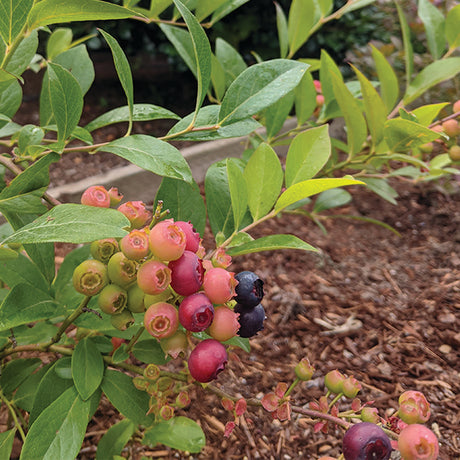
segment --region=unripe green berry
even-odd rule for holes
[[[133,325],[134,323],[134,318],[132,314],[129,310],[125,309],[120,313],[115,315],[111,315],[111,322],[112,326],[118,330],[123,331],[127,329]]]
[[[296,365],[295,369],[295,373],[297,378],[303,381],[307,381],[311,379],[315,371],[314,367],[309,362],[308,358],[302,358],[300,362]]]
[[[187,337],[185,333],[181,330],[178,330],[171,336],[160,340],[160,345],[165,354],[166,358],[168,355],[175,359],[182,353],[183,355],[188,346]]]
[[[91,259],[83,262],[75,268],[72,279],[75,290],[87,296],[93,296],[97,294],[108,284],[107,267],[102,262]]]
[[[109,277],[112,283],[117,284],[122,287],[125,288],[132,284],[136,280],[137,276],[138,265],[136,262],[129,259],[121,252],[117,252],[109,260],[107,268]]]
[[[127,302],[127,307],[131,312],[136,313],[143,313],[145,310],[144,302],[144,298],[145,294],[136,283],[128,288],[127,293],[128,297]]]
[[[460,161],[460,146],[458,145],[455,145],[451,146],[448,152],[449,156],[452,161]]]
[[[343,381],[345,380],[345,376],[336,369],[328,372],[324,378],[324,382],[327,389],[333,393],[338,394],[343,392]]]
[[[362,408],[361,413],[361,420],[364,422],[368,422],[376,424],[380,421],[380,418],[378,414],[378,409],[373,407],[366,406]]]
[[[112,315],[121,313],[125,308],[127,304],[128,295],[126,291],[118,285],[114,284],[109,284],[103,288],[99,295],[98,300],[98,304],[101,310],[105,313]]]
[[[361,389],[362,388],[360,383],[352,376],[351,376],[343,380],[342,387],[342,391],[344,395],[348,398],[355,398],[358,393]]]
[[[119,250],[119,246],[117,240],[113,238],[108,238],[104,239],[98,240],[92,242],[90,246],[90,251],[93,258],[107,264],[110,258]]]

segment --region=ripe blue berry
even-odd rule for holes
[[[263,281],[254,273],[250,271],[244,271],[235,275],[235,279],[239,282],[235,288],[236,294],[234,298],[238,303],[243,305],[246,307],[255,307],[260,303],[264,295],[263,286]]]
[[[238,334],[241,337],[247,338],[251,337],[255,335],[264,328],[263,323],[266,318],[265,313],[263,306],[259,304],[253,308],[247,308],[245,305],[237,304],[234,309],[235,312],[239,314],[238,320],[240,327]]]
[[[343,438],[343,444],[342,449],[345,460],[389,460],[392,451],[391,442],[381,427],[369,422],[363,422],[352,426],[346,432]]]

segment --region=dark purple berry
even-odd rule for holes
[[[250,271],[244,271],[235,275],[235,279],[239,282],[235,288],[236,294],[234,298],[238,303],[243,305],[246,307],[255,307],[260,303],[264,295],[263,286],[263,281],[254,273]]]
[[[346,432],[343,438],[343,444],[342,449],[345,460],[389,460],[392,450],[390,440],[381,427],[369,422],[363,422],[352,426]]]
[[[245,305],[237,304],[234,309],[235,313],[239,313],[238,323],[239,321],[240,327],[238,334],[240,337],[247,338],[251,337],[255,335],[264,328],[263,323],[266,318],[265,313],[263,306],[259,304],[253,308],[247,308]]]

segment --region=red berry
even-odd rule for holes
[[[404,428],[401,432],[398,439],[398,449],[399,449],[403,460],[435,460],[438,458],[439,448],[438,440],[433,432],[424,425],[416,424],[411,424]]]
[[[226,349],[221,343],[213,339],[206,339],[199,343],[192,351],[188,360],[188,366],[190,373],[195,380],[202,383],[206,383],[216,379],[218,374],[223,371],[228,360]]]
[[[159,294],[167,289],[171,281],[171,270],[164,263],[154,260],[149,260],[141,265],[138,271],[137,279],[137,283],[144,293],[151,295],[155,295]]]
[[[179,320],[183,327],[188,330],[194,332],[198,332],[203,331],[209,327],[213,319],[214,313],[214,308],[212,304],[205,294],[201,293],[196,293],[185,298],[179,306]]]
[[[91,186],[83,192],[81,199],[81,203],[85,205],[106,208],[110,207],[110,197],[108,191],[102,186]]]
[[[107,267],[100,261],[91,259],[84,261],[75,268],[72,279],[75,290],[87,296],[93,296],[97,294],[108,284]]]
[[[233,310],[225,306],[217,306],[214,310],[214,317],[212,322],[206,331],[211,337],[221,342],[228,340],[237,335],[240,326],[238,319],[239,314],[234,312]]]
[[[203,273],[204,271],[202,262],[195,253],[185,250],[181,257],[179,259],[169,262],[168,266],[171,270],[171,286],[179,295],[188,296],[198,291],[201,287],[203,279]]]
[[[156,224],[150,231],[149,239],[150,243],[150,248],[152,252],[158,259],[166,261],[178,260],[184,252],[186,244],[186,236],[182,229],[176,225],[172,219],[167,219],[169,220],[162,221]]]
[[[144,318],[144,326],[149,334],[158,339],[163,339],[172,336],[177,330],[179,323],[177,309],[172,305],[164,302],[160,302],[150,306],[145,313]]]
[[[389,460],[392,451],[392,448],[390,440],[382,428],[372,423],[367,422],[363,422],[352,426],[347,430],[343,438],[343,443],[342,450],[345,460]]]
[[[190,221],[187,222],[183,221],[176,221],[175,223],[178,227],[182,229],[185,235],[186,239],[186,244],[185,249],[192,252],[196,253],[198,251],[201,239],[199,234],[192,225]]]
[[[116,208],[121,212],[127,217],[131,224],[131,228],[140,228],[144,226],[152,217],[150,212],[146,209],[145,204],[141,201],[129,201]]]
[[[215,267],[207,270],[204,275],[203,286],[206,296],[215,304],[222,304],[227,302],[235,296],[235,288],[239,282],[235,279],[233,271],[232,273],[222,268]]]
[[[123,252],[128,259],[135,260],[139,260],[145,258],[149,253],[149,241],[148,236],[143,230],[134,229],[127,235],[126,235],[121,239],[120,244],[121,251]]]

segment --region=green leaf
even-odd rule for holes
[[[38,368],[41,363],[41,360],[37,358],[24,359],[18,358],[7,363],[2,369],[2,373],[0,377],[0,387],[4,395],[8,398],[10,398],[12,393]]]
[[[289,56],[292,57],[295,53],[307,40],[310,35],[313,28],[317,23],[320,20],[321,14],[318,3],[314,0],[293,0],[290,7],[288,19]]]
[[[392,204],[396,205],[397,203],[395,199],[398,195],[398,194],[388,183],[385,179],[373,178],[363,178],[362,181],[366,184],[369,189],[384,199]]]
[[[444,81],[455,77],[460,71],[460,57],[450,57],[445,59],[436,61],[423,68],[423,70],[416,76],[407,89],[406,93],[403,100],[404,104],[409,104],[420,96],[426,91],[432,87]]]
[[[439,134],[419,124],[412,121],[401,119],[391,119],[386,122],[384,128],[384,135],[385,141],[389,148],[394,152],[403,152],[428,142],[430,142],[438,138]]]
[[[200,235],[204,235],[206,220],[206,208],[198,186],[195,182],[189,184],[175,179],[163,178],[155,198],[155,204],[160,200],[163,201],[163,209],[169,209],[171,217],[179,221],[190,221],[193,225]]]
[[[21,32],[27,21],[27,17],[33,4],[33,0],[15,0],[14,2],[10,0],[0,0],[0,35],[6,44],[10,45]]]
[[[209,131],[203,130],[187,133],[176,137],[174,139],[200,141],[207,140],[214,140],[246,136],[262,126],[262,125],[252,118],[248,118],[217,129],[216,129],[220,107],[219,105],[209,105],[200,109],[195,121],[195,127],[210,127]],[[172,127],[168,134],[169,135],[181,132],[189,126],[191,121],[196,117],[194,112],[185,117]]]
[[[343,82],[344,81],[333,73],[331,75],[334,93],[338,104],[344,118],[347,129],[348,155],[352,157],[361,151],[362,146],[366,139],[367,135],[367,129],[366,122],[362,113],[361,109],[356,100]]]
[[[416,118],[419,124],[426,127],[432,123],[434,119],[438,116],[440,112],[445,106],[450,103],[444,102],[445,103],[430,104],[423,106],[417,108],[412,111],[413,114]]]
[[[299,84],[295,89],[295,112],[299,126],[305,123],[312,116],[317,104],[316,97],[317,95],[312,76],[310,72],[306,72],[302,78]]]
[[[196,66],[196,76],[198,84],[197,97],[195,111],[197,112],[201,106],[206,95],[211,79],[211,49],[206,34],[196,19],[180,0],[174,0],[174,4],[179,11],[185,22],[189,30],[193,47]]]
[[[100,150],[112,153],[127,160],[141,168],[159,175],[183,180],[191,184],[193,179],[190,168],[178,149],[168,143],[151,136],[138,134],[118,139],[100,148]]]
[[[71,367],[73,380],[76,388],[81,398],[85,401],[95,392],[101,383],[104,373],[104,363],[100,353],[91,339],[92,338],[85,337],[77,343],[72,356]]]
[[[267,137],[270,139],[278,133],[282,128],[286,120],[290,113],[293,106],[294,100],[294,91],[291,91],[265,110],[263,113],[264,124],[266,128]]]
[[[336,97],[334,93],[333,81],[332,79],[334,74],[338,79],[342,80],[342,76],[340,70],[332,58],[325,50],[321,50],[320,71],[319,71],[322,93],[325,99],[325,119],[333,116],[341,116],[337,106]]]
[[[15,405],[28,412],[32,410],[34,401],[38,386],[41,380],[51,366],[51,364],[42,367],[36,372],[32,374],[25,380],[21,384],[18,388],[14,395],[13,402]]]
[[[34,56],[37,50],[38,44],[38,31],[34,30],[28,36],[24,37],[15,51],[14,51],[10,60],[6,66],[5,70],[17,76],[19,76],[26,70]]]
[[[190,33],[186,30],[180,27],[171,26],[166,24],[160,24],[160,28],[169,40],[173,45],[178,53],[194,76],[197,78],[197,67],[194,50],[192,42]]]
[[[392,110],[395,105],[399,95],[399,85],[397,77],[392,67],[380,51],[371,44],[372,52],[372,56],[375,63],[376,69],[380,84],[380,89],[381,97],[386,107],[388,113]]]
[[[235,346],[240,348],[247,353],[250,353],[251,349],[250,343],[249,339],[237,336],[235,336],[230,339],[224,342],[226,345]]]
[[[133,422],[127,419],[125,419],[111,426],[100,440],[97,447],[96,460],[113,460],[114,456],[121,454],[122,450],[134,433],[136,428]]]
[[[366,115],[368,127],[373,141],[374,147],[380,143],[383,137],[383,126],[386,120],[386,108],[380,96],[370,81],[356,68],[352,66],[359,80],[363,97],[364,107]]]
[[[154,415],[146,415],[149,408],[149,397],[147,393],[136,388],[132,382],[132,377],[118,371],[106,369],[104,378],[102,382],[102,390],[112,404],[122,415],[136,423],[146,426],[150,426],[154,421]]]
[[[446,18],[445,25],[445,35],[450,48],[450,49],[454,49],[460,46],[460,28],[457,26],[460,22],[460,5],[458,5],[448,11]]]
[[[197,5],[195,12],[196,19],[200,22],[203,20],[226,2],[228,0],[200,0]]]
[[[248,205],[246,183],[243,173],[236,160],[229,158],[227,161],[227,173],[229,188],[235,226],[238,229],[246,213]]]
[[[25,345],[34,344],[42,342],[45,342],[55,336],[58,330],[56,326],[45,321],[43,322],[37,322],[32,325],[25,325],[16,327],[14,331],[16,341],[18,345]]]
[[[211,81],[215,96],[218,101],[221,101],[224,95],[226,88],[226,76],[225,71],[220,62],[214,54],[212,54],[211,67]]]
[[[342,206],[351,202],[352,198],[351,194],[347,191],[343,189],[338,188],[336,189],[330,189],[323,192],[319,194],[315,202],[313,210],[316,214],[317,213],[333,208]]]
[[[37,388],[32,410],[31,410],[29,418],[29,429],[36,420],[40,414],[56,400],[69,388],[73,386],[72,380],[60,378],[56,372],[57,365],[60,361],[67,360],[71,360],[68,358],[62,358],[51,365],[40,382]]]
[[[224,126],[249,117],[265,109],[277,101],[297,86],[308,66],[298,62],[280,59],[276,59],[257,64],[250,67],[240,74],[230,86],[222,102],[219,118],[219,123]]]
[[[0,113],[10,118],[14,116],[19,108],[21,104],[22,100],[22,90],[21,86],[17,80],[13,80],[13,81],[0,84]],[[4,121],[0,121],[0,127],[6,127],[5,125],[9,126],[9,130],[3,133],[2,133],[1,137],[5,137],[10,135],[14,133],[19,125],[17,125],[14,123],[8,123]]]
[[[247,66],[244,60],[237,50],[231,46],[231,45],[221,38],[217,38],[215,46],[215,54],[225,72],[226,76],[226,87],[230,86],[230,85],[247,67]]]
[[[59,23],[66,23],[74,21],[93,21],[115,19],[124,19],[137,15],[134,11],[120,6],[103,1],[97,0],[80,0],[77,2],[70,2],[67,0],[42,0],[35,4],[29,14],[27,21],[29,29],[34,29],[43,26]]]
[[[283,234],[278,235],[271,235],[256,239],[250,242],[237,246],[231,248],[227,250],[227,253],[232,256],[236,256],[264,251],[269,251],[281,249],[296,249],[308,251],[318,252],[317,249],[293,235]]]
[[[58,64],[48,63],[49,87],[49,92],[52,110],[57,125],[58,133],[58,142],[63,143],[71,134],[79,122],[83,106],[83,96],[80,86],[77,81],[68,70]]]
[[[285,178],[286,186],[289,187],[296,183],[304,181],[313,177],[321,170],[328,160],[331,154],[331,147],[330,138],[328,132],[328,125],[324,125],[319,127],[310,129],[300,133],[291,142],[286,159]]]
[[[14,440],[16,431],[15,427],[14,429],[8,430],[2,433],[0,433],[0,458],[2,458],[6,459],[11,458],[11,454]]]
[[[444,32],[445,28],[445,19],[440,10],[427,0],[419,0],[418,5],[418,15],[424,24],[428,47],[432,56],[435,60],[441,57],[445,48],[445,36]]]
[[[132,350],[133,355],[140,361],[144,363],[151,364],[162,365],[166,363],[165,353],[162,349],[157,339],[148,339],[146,340],[141,340],[135,344]]]
[[[197,423],[190,419],[182,416],[174,417],[168,420],[157,423],[150,429],[145,432],[144,436],[143,443],[154,446],[159,443],[170,447],[176,449],[193,453],[198,453],[205,445],[206,441],[204,433],[202,429]]]
[[[55,57],[68,49],[71,45],[73,36],[72,29],[68,28],[56,28],[52,33],[48,39],[47,43],[46,52],[47,58],[52,61]]]
[[[88,421],[89,410],[90,406],[89,401],[86,402],[82,401],[75,389],[72,387],[67,390],[46,408],[40,415],[30,429],[28,433],[21,453],[20,460],[36,460],[37,458],[49,460],[59,459],[62,460],[72,460],[77,456],[82,444]]]
[[[289,187],[279,198],[275,206],[275,211],[278,212],[302,199],[315,195],[329,189],[350,185],[360,185],[364,182],[353,179],[348,175],[343,178],[312,179],[297,183]]]
[[[0,306],[0,331],[8,329],[24,324],[36,321],[57,317],[65,313],[64,308],[60,305],[51,297],[42,291],[29,284],[19,284],[12,288]],[[20,304],[20,309],[17,308]]]
[[[286,58],[289,48],[289,40],[288,25],[286,17],[283,10],[277,2],[274,2],[276,11],[276,20],[278,36],[279,43],[280,49],[280,58]]]
[[[283,171],[278,156],[270,146],[265,143],[261,143],[251,156],[245,168],[243,173],[246,184],[248,198],[247,198],[250,211],[254,221],[266,215],[272,208],[280,193],[283,181]]]
[[[0,262],[0,279],[7,285],[12,288],[19,284],[28,284],[40,290],[45,293],[49,293],[49,284],[36,264],[23,254],[19,254],[17,258]]]
[[[129,221],[124,215],[115,209],[101,208],[69,203],[56,206],[30,224],[26,225],[4,240],[3,243],[33,243],[56,242],[85,243],[98,239],[123,237],[128,232],[122,228],[129,227]]]
[[[395,1],[395,5],[396,5],[401,28],[404,47],[404,53],[406,76],[406,89],[411,82],[413,71],[414,65],[413,50],[410,37],[410,29],[403,11],[398,1]]]
[[[159,119],[180,119],[180,117],[172,112],[162,107],[150,104],[133,104],[133,121],[149,121]],[[93,120],[84,127],[91,132],[95,130],[112,124],[129,121],[129,106],[124,106],[110,110]]]
[[[111,50],[117,74],[126,96],[129,110],[129,118],[128,133],[131,133],[133,118],[133,102],[134,98],[133,89],[133,79],[129,63],[122,49],[116,40],[116,39],[102,29],[98,29],[101,33],[108,44]]]
[[[221,19],[250,0],[227,0],[224,4],[219,7],[213,14],[211,18],[210,25],[211,26],[218,22]]]

